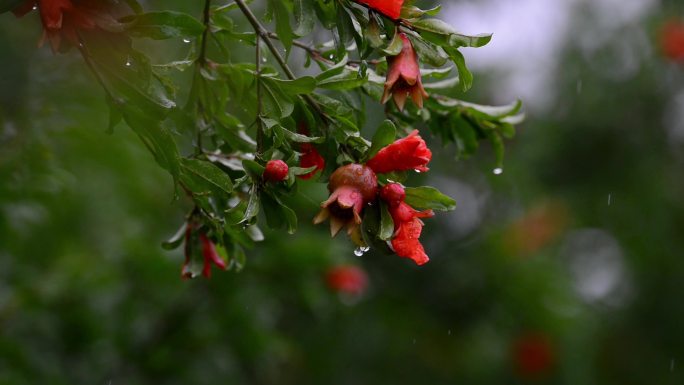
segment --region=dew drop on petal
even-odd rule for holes
[[[501,175],[503,173],[503,169],[499,167],[500,168],[495,168],[493,171],[494,174],[497,175]]]

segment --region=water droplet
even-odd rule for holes
[[[418,173],[422,173],[422,171],[418,169],[414,169],[415,172]]]
[[[413,339],[413,343],[415,346],[416,342],[416,339]]]
[[[354,254],[358,257],[360,257],[370,250],[370,247],[358,247],[358,248],[354,250]]]
[[[334,57],[333,53],[332,55],[331,53],[329,56],[329,60],[330,58],[332,60]]]
[[[131,67],[132,65],[131,58],[129,58],[131,57],[127,58],[127,60],[125,64],[126,67]]]
[[[675,359],[672,359],[670,365],[670,371],[673,372],[674,370],[675,363]]]
[[[607,203],[609,207],[612,203],[612,194],[609,194],[608,196],[608,200]]]
[[[581,94],[583,89],[583,82],[580,78],[580,80],[577,80],[576,90],[577,94]]]
[[[32,10],[37,10],[38,8],[37,4],[36,6],[35,4],[32,8]]]
[[[183,43],[187,43],[186,44],[191,42],[191,40],[186,38],[184,38],[182,39]]]
[[[451,335],[452,332],[449,328],[448,333],[448,335]]]
[[[499,167],[493,170],[493,173],[496,175],[501,175],[503,173],[503,169]]]
[[[267,62],[267,58],[265,57],[263,57],[262,60],[262,62],[266,63]]]

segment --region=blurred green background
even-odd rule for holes
[[[314,228],[310,222],[325,191],[309,182],[297,205],[301,226],[296,236],[267,232],[267,241],[250,251],[244,272],[216,273],[211,280],[180,281],[181,251],[164,252],[159,245],[179,227],[189,203],[173,201],[172,182],[131,131],[121,125],[113,135],[106,135],[107,111],[102,92],[76,53],[53,56],[47,47],[36,48],[41,32],[36,14],[19,20],[5,13],[0,18],[0,384],[526,384],[683,384],[684,374],[684,66],[662,56],[658,32],[669,19],[684,20],[684,8],[678,1],[622,0],[505,1],[481,1],[446,1],[442,17],[470,33],[495,31],[492,47],[465,51],[478,75],[474,89],[465,99],[483,103],[506,102],[519,95],[526,103],[529,117],[508,149],[505,171],[499,176],[492,174],[493,156],[486,146],[475,159],[454,161],[454,148],[444,148],[426,133],[436,154],[430,173],[412,177],[408,184],[432,183],[458,200],[459,209],[426,221],[424,244],[433,261],[419,269],[407,260],[370,253],[358,259],[344,237],[331,241],[324,226]],[[356,264],[366,270],[371,285],[361,298],[342,297],[326,286],[325,271],[338,264]],[[159,0],[146,2],[149,9],[177,9],[200,16],[201,2]],[[183,45],[162,46],[142,41],[161,57],[180,57]]]

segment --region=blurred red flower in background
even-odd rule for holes
[[[684,22],[673,20],[665,24],[660,33],[660,41],[663,54],[668,58],[676,61],[680,61],[684,62]]]
[[[386,173],[396,171],[402,171],[415,170],[421,172],[425,172],[429,170],[426,166],[431,160],[432,154],[425,142],[418,133],[418,130],[414,130],[411,134],[404,138],[398,140],[382,149],[372,158],[367,162],[367,166],[374,170],[377,173]]]
[[[307,174],[299,175],[299,178],[307,180],[315,176],[316,173],[325,169],[325,160],[312,144],[308,143],[303,143],[300,147],[301,156],[300,157],[300,162],[299,164],[301,168],[305,168],[315,167],[315,169]]]
[[[338,266],[330,269],[326,272],[325,277],[326,283],[330,289],[338,293],[351,295],[354,296],[361,296],[366,292],[368,285],[368,277],[364,270],[356,266]]]
[[[532,380],[542,379],[550,374],[556,361],[555,349],[549,337],[543,333],[534,332],[521,335],[514,342],[511,350],[513,363],[516,373],[522,378]]]

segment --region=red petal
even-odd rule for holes
[[[418,265],[422,265],[428,262],[429,258],[425,252],[423,247],[419,240],[422,230],[422,223],[419,219],[415,218],[413,220],[401,223],[396,235],[392,241],[392,246],[396,254],[401,257],[410,258]]]
[[[368,5],[371,8],[385,15],[390,18],[395,19],[399,19],[404,0],[357,0],[357,2]]]
[[[423,172],[429,170],[426,166],[431,160],[432,153],[427,147],[423,139],[419,135],[416,129],[407,137],[396,141],[392,144],[380,150],[372,159],[367,162],[367,166],[374,170],[377,173],[386,173],[396,171],[400,171],[417,170]]]

